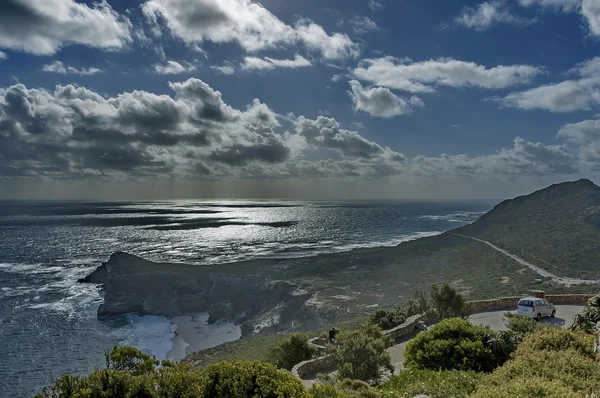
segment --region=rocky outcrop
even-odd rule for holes
[[[178,264],[163,264],[151,262],[126,253],[115,253],[104,263],[82,281],[104,285],[104,301],[98,309],[98,316],[117,315],[128,313],[136,313],[142,315],[174,315],[178,314],[208,312],[212,319],[225,319],[245,326],[242,331],[250,332],[255,331],[257,325],[262,323],[264,327],[275,327],[278,322],[269,322],[269,317],[279,319],[288,311],[297,311],[310,296],[311,292],[297,293],[298,285],[285,281],[270,280],[258,275],[241,275],[219,272],[219,267],[206,267]]]

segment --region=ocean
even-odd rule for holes
[[[0,395],[8,397],[29,397],[64,373],[84,375],[104,365],[104,351],[115,345],[132,345],[161,359],[178,359],[186,354],[184,336],[192,330],[207,338],[196,350],[240,337],[236,326],[223,322],[212,325],[206,324],[207,314],[197,314],[175,321],[162,317],[129,315],[99,319],[95,314],[103,296],[96,286],[76,283],[78,279],[86,275],[117,251],[125,251],[151,260],[188,263],[200,266],[262,258],[292,258],[347,251],[360,248],[397,245],[403,241],[437,234],[472,222],[495,205],[494,201],[408,202],[379,201],[371,202],[255,201],[222,200],[216,201],[100,202],[26,201],[0,201]]]

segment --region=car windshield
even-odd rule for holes
[[[533,307],[533,301],[531,300],[521,300],[519,303],[520,306]]]

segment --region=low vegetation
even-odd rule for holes
[[[576,397],[581,398],[589,396],[600,391],[600,365],[593,359],[592,336],[565,330],[550,330],[537,332],[528,335],[513,354],[513,359],[484,378],[472,398],[511,397]]]
[[[412,397],[422,394],[426,395],[432,398],[466,398],[474,391],[483,374],[469,371],[436,371],[430,370],[408,369],[393,377],[381,387],[382,392],[387,396],[398,397]]]
[[[577,331],[582,331],[590,333],[596,330],[597,325],[600,321],[600,294],[590,299],[585,307],[584,311],[576,316],[573,324],[571,329]]]
[[[486,372],[490,372],[507,359],[513,345],[510,335],[498,334],[485,327],[474,325],[465,320],[454,318],[443,321],[435,325],[430,329],[419,334],[408,343],[405,353],[405,366],[414,369],[445,370],[456,370]]]
[[[316,350],[309,344],[308,338],[305,334],[295,333],[287,337],[284,341],[273,347],[271,351],[270,360],[277,366],[282,369],[291,370],[294,366],[300,362],[311,359],[317,354]]]
[[[378,326],[371,324],[365,324],[361,328],[352,330],[344,331],[339,335],[336,345],[331,348],[331,353],[337,368],[339,377],[343,379],[352,379],[365,381],[367,382],[378,381],[382,375],[382,371],[387,370],[393,373],[393,368],[389,353],[385,350],[394,344],[392,340],[389,336],[384,335],[382,331]]]
[[[115,348],[108,354],[111,358],[111,367],[93,372],[90,376],[82,377],[66,375],[58,379],[54,385],[37,394],[35,398],[62,398],[123,397],[158,398],[208,397],[215,398],[238,397],[308,398],[311,397],[300,380],[286,371],[277,369],[274,365],[263,362],[223,362],[210,365],[204,369],[194,371],[187,365],[163,361],[159,366],[158,361],[130,347]]]

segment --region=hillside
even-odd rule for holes
[[[583,179],[578,181],[556,184],[528,195],[504,201],[472,224],[451,232],[475,237],[488,241],[544,268],[555,274],[563,276],[575,276],[593,279],[600,279],[600,188],[588,180]]]

